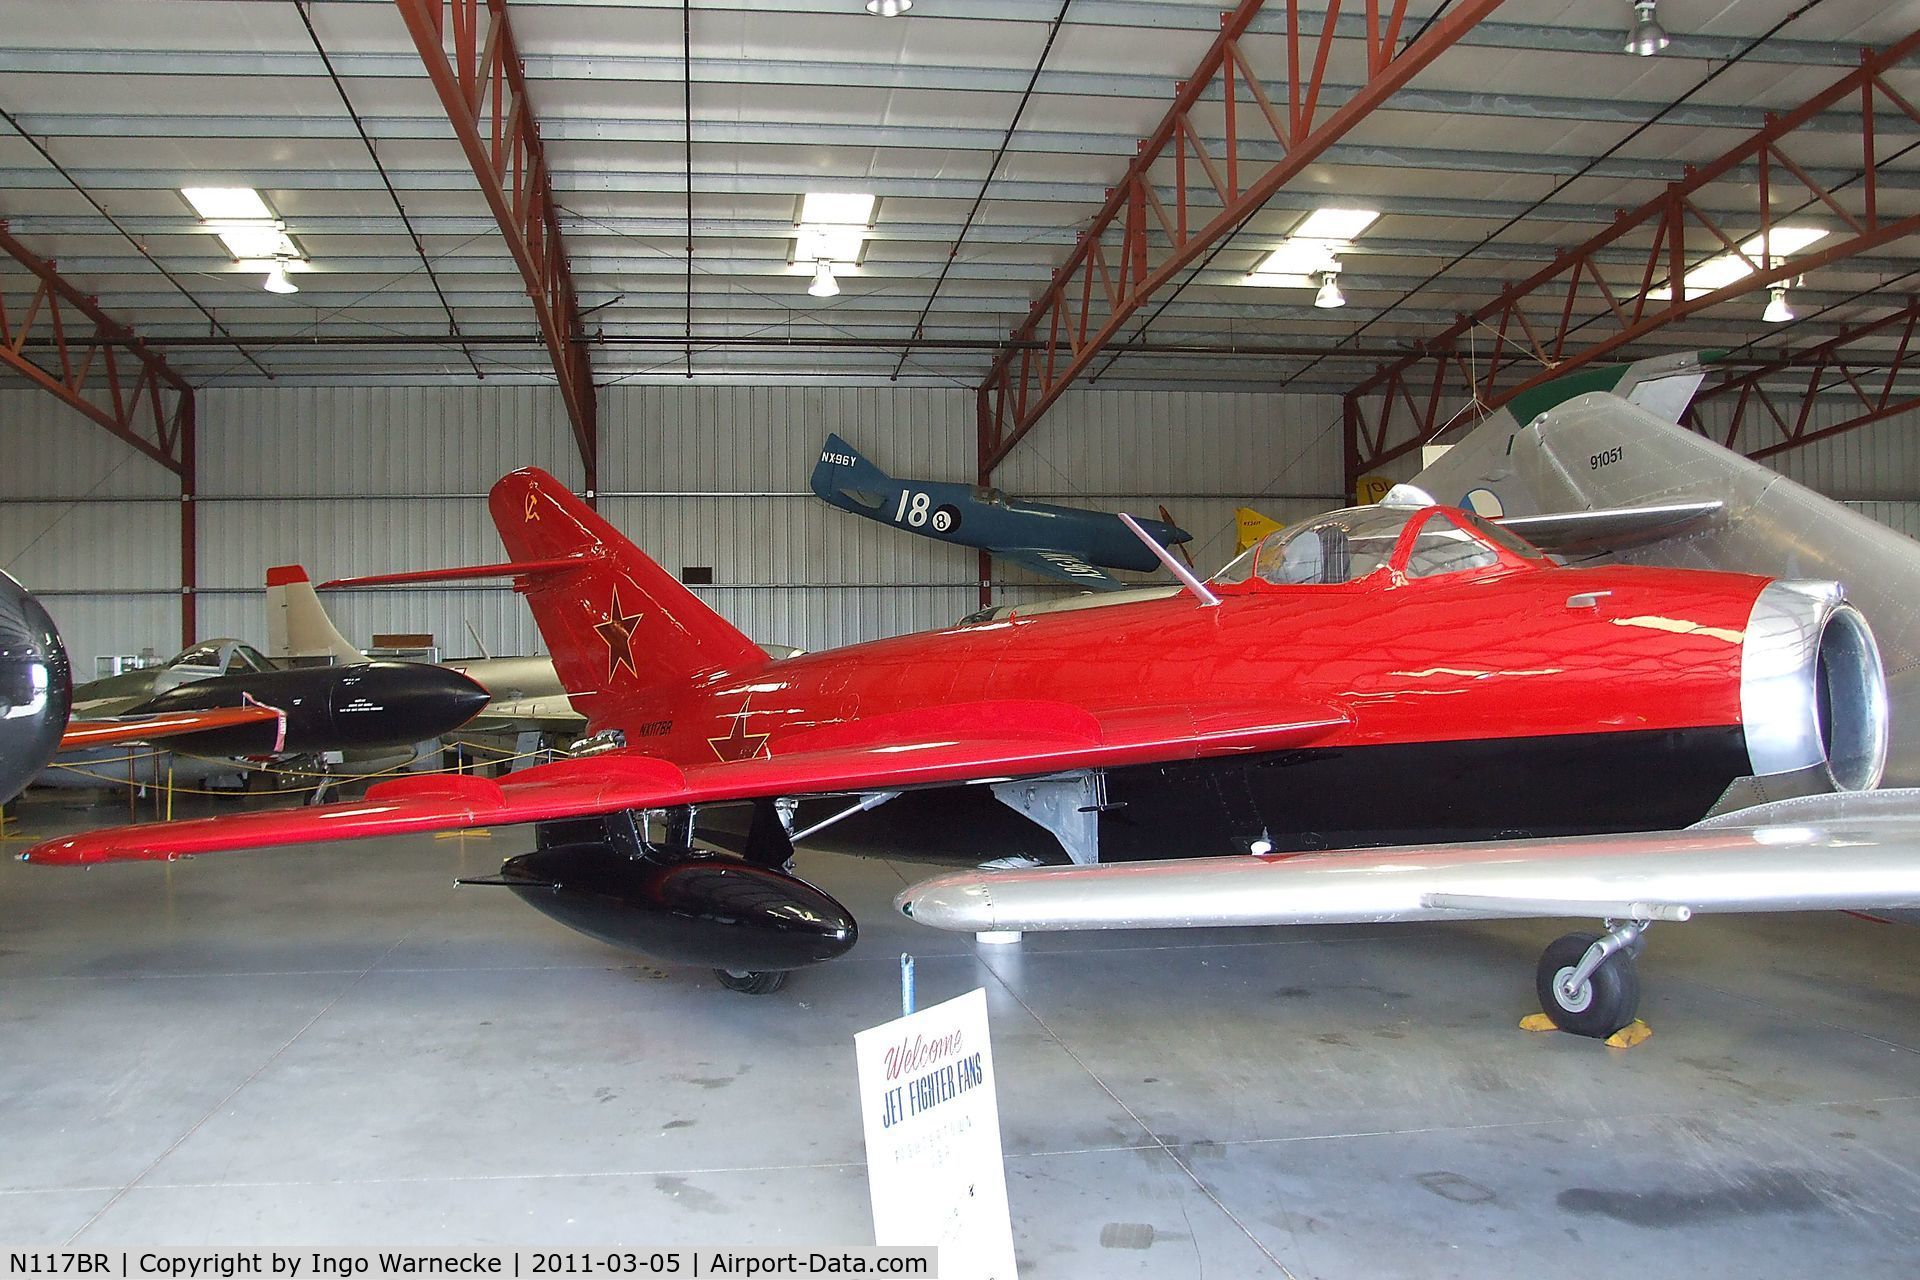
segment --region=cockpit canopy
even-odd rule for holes
[[[276,664],[252,646],[235,639],[224,638],[203,641],[177,654],[165,664],[165,669],[176,670],[186,668],[209,671],[223,675],[276,670]]]
[[[1357,581],[1390,567],[1409,580],[1544,561],[1545,556],[1516,536],[1468,511],[1437,506],[1421,508],[1366,506],[1338,510],[1275,532],[1216,574],[1213,583],[1263,582],[1281,586],[1333,585]]]

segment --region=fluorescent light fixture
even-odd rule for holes
[[[1352,248],[1352,240],[1371,225],[1379,216],[1378,211],[1358,208],[1328,207],[1313,211],[1297,226],[1292,234],[1258,263],[1245,279],[1244,283],[1272,287],[1314,287],[1321,274],[1339,269],[1338,255]]]
[[[1767,237],[1756,235],[1741,245],[1742,252],[1758,261],[1764,247],[1770,249],[1771,256],[1778,258],[1798,253],[1829,234],[1828,229],[1802,226],[1778,226],[1771,229]]]
[[[1687,272],[1685,277],[1687,298],[1697,297],[1732,283],[1751,273],[1752,268],[1740,257],[1730,254],[1723,254],[1707,260]],[[1666,284],[1648,291],[1647,298],[1654,300],[1667,300],[1672,298],[1672,288]]]
[[[804,264],[837,263],[853,266],[859,262],[878,202],[876,195],[864,193],[809,192],[802,197],[790,262],[796,268],[805,269]],[[822,283],[820,273],[816,270],[813,288],[818,289]],[[839,290],[835,285],[830,292],[814,296],[831,296]],[[832,284],[829,270],[827,283]]]
[[[1321,309],[1329,309],[1345,306],[1345,299],[1337,283],[1337,270],[1326,270],[1321,275],[1322,282],[1314,300],[1314,307]]]
[[[1684,277],[1687,297],[1692,298],[1726,286],[1745,277],[1755,269],[1747,259],[1758,265],[1763,262],[1763,239],[1772,252],[1764,256],[1771,261],[1766,265],[1779,265],[1785,258],[1806,248],[1829,234],[1826,229],[1806,226],[1779,226],[1771,229],[1767,237],[1753,236],[1740,245],[1741,254],[1722,254],[1706,260],[1688,271]],[[1648,292],[1647,297],[1653,300],[1669,300],[1672,296],[1671,286],[1663,285]]]
[[[1316,278],[1310,274],[1270,273],[1256,271],[1243,278],[1242,284],[1264,287],[1309,289],[1316,286]]]
[[[180,192],[201,218],[206,229],[214,233],[241,269],[267,271],[267,288],[274,292],[293,292],[296,288],[286,276],[289,263],[305,264],[305,254],[286,232],[285,227],[254,188],[186,187]]]
[[[274,221],[257,222],[232,222],[222,226],[216,223],[216,234],[236,260],[257,259],[269,259],[278,257],[297,258],[304,256],[279,223]]]
[[[298,288],[289,277],[286,259],[278,259],[268,271],[262,286],[268,292],[279,294],[290,294],[298,292]]]
[[[803,224],[828,224],[865,227],[871,223],[878,198],[871,194],[809,192],[803,197],[799,221]]]
[[[870,14],[883,17],[896,17],[904,14],[912,8],[912,0],[866,0],[865,9]]]
[[[1794,314],[1787,304],[1786,297],[1789,286],[1784,282],[1779,282],[1769,287],[1770,299],[1761,319],[1768,323],[1785,323],[1794,319]]]
[[[831,260],[819,259],[816,265],[816,271],[807,291],[812,296],[819,298],[829,298],[840,294],[840,287],[833,273]]]
[[[1656,0],[1634,0],[1633,7],[1635,18],[1627,36],[1623,51],[1641,56],[1651,56],[1668,47],[1671,39],[1655,18]]]
[[[274,215],[257,192],[253,188],[191,187],[181,189],[181,193],[201,218],[209,220],[273,220]]]
[[[856,263],[860,258],[865,238],[864,228],[823,225],[804,224],[797,230],[793,255],[794,262],[816,262],[824,259],[846,263]]]
[[[1729,285],[1751,273],[1752,267],[1741,257],[1731,254],[1724,254],[1708,259],[1687,272],[1685,279],[1689,297]]]
[[[1295,237],[1283,242],[1255,267],[1254,275],[1311,275],[1328,268],[1335,260],[1336,242],[1317,239],[1308,240]]]
[[[1365,209],[1328,207],[1316,210],[1292,231],[1292,237],[1325,240],[1350,241],[1366,230],[1380,216],[1378,211]]]

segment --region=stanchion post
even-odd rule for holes
[[[912,1015],[916,1010],[915,969],[914,957],[909,953],[902,953],[900,959],[902,1016]]]

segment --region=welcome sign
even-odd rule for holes
[[[876,1244],[938,1246],[941,1280],[1017,1280],[1011,1233],[984,988],[854,1036]]]

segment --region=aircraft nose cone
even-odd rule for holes
[[[469,676],[449,668],[435,666],[427,669],[433,674],[423,680],[429,699],[447,718],[447,730],[455,729],[468,722],[491,702],[491,696],[487,689]]]
[[[337,712],[377,704],[384,724],[397,727],[403,736],[395,740],[422,740],[455,730],[472,718],[492,700],[487,690],[473,679],[450,668],[425,663],[378,661],[357,669],[343,681],[337,697],[347,700],[335,708]]]
[[[11,800],[52,756],[66,725],[71,701],[71,676],[66,653],[53,623],[41,605],[11,577],[0,572],[0,801]]]
[[[477,714],[491,702],[491,693],[478,682],[465,674],[444,668],[447,675],[453,677],[447,694],[449,707],[461,713],[462,717],[459,723],[463,724]]]

